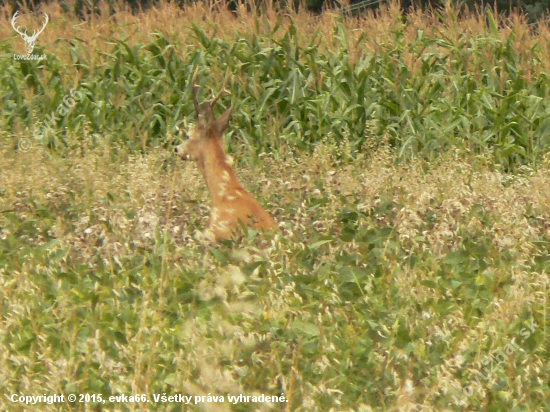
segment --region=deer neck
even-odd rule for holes
[[[216,207],[232,198],[238,190],[244,190],[237,178],[235,173],[228,161],[227,156],[218,142],[212,141],[209,145],[208,150],[205,151],[199,160],[199,168],[204,178],[212,200],[213,206]]]

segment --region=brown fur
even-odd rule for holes
[[[240,221],[249,227],[259,230],[268,230],[276,228],[276,224],[255,198],[246,191],[239,181],[222,147],[222,135],[228,126],[233,108],[229,109],[217,119],[214,119],[212,112],[213,106],[221,94],[217,96],[211,104],[206,103],[199,106],[196,102],[196,86],[193,87],[195,106],[198,110],[197,117],[198,123],[188,134],[190,138],[176,148],[177,154],[184,160],[195,160],[204,178],[212,200],[213,208],[209,226],[215,241],[230,238],[235,232]]]

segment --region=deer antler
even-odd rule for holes
[[[27,32],[21,32],[19,27],[17,26],[16,25],[16,20],[18,19],[19,15],[19,11],[15,11],[17,12],[13,15],[11,22],[12,26],[17,33],[23,37],[28,37],[26,33]]]
[[[229,72],[226,72],[226,75],[222,86],[219,92],[210,103],[211,108],[213,109],[215,105],[222,95],[226,94],[230,94],[230,91],[229,91],[225,88],[228,82],[229,78]]]
[[[42,28],[40,30],[36,31],[33,32],[33,36],[31,37],[35,38],[43,32],[45,28],[49,21],[49,18],[47,14],[45,13],[44,12],[45,20],[45,21]]]
[[[191,92],[194,106],[195,108],[197,121],[199,125],[206,126],[215,120],[213,112],[214,107],[222,95],[231,93],[225,88],[227,84],[229,77],[229,72],[227,73],[222,87],[218,94],[214,97],[212,101],[199,104],[198,98],[197,96],[199,88],[200,88],[197,82],[198,74],[198,67],[193,77],[192,82],[192,88]]]
[[[43,32],[49,21],[49,16],[45,13],[44,12],[45,20],[43,26],[41,29],[33,31],[33,35],[32,36],[28,36],[25,29],[25,33],[21,31],[20,27],[16,26],[16,21],[19,17],[19,11],[17,11],[12,18],[11,22],[12,26],[16,32],[25,38],[36,38]]]

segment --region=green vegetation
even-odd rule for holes
[[[97,402],[37,405],[39,410],[133,410],[308,411],[433,410],[536,411],[550,408],[547,321],[550,243],[549,89],[548,27],[541,25],[535,35],[517,15],[501,21],[494,14],[457,16],[451,8],[439,16],[411,14],[405,25],[395,4],[376,15],[346,19],[328,12],[316,18],[298,11],[282,16],[269,9],[262,16],[242,10],[238,16],[197,5],[182,11],[168,4],[137,16],[120,9],[113,17],[84,22],[51,5],[51,23],[40,36],[34,53],[48,56],[42,61],[14,61],[12,53],[24,53],[23,43],[7,22],[1,26],[0,120],[0,410],[27,410],[9,399],[12,394],[35,395],[69,394],[148,395],[149,404]],[[209,215],[207,191],[194,165],[177,160],[171,147],[184,136],[176,130],[194,119],[188,84],[197,67],[205,90],[218,88],[229,71],[231,96],[222,98],[219,111],[233,103],[238,106],[226,140],[242,182],[281,223],[282,233],[257,236],[252,231],[216,247],[201,238]],[[188,405],[153,402],[153,394],[204,396],[285,395],[286,403],[207,403]]]
[[[234,129],[246,140],[254,139],[254,147],[261,151],[285,147],[310,150],[319,140],[339,142],[347,138],[359,152],[366,141],[388,139],[401,158],[432,157],[452,147],[466,148],[476,153],[489,152],[506,167],[522,164],[537,165],[548,146],[550,137],[548,74],[540,69],[547,61],[546,48],[534,41],[523,48],[526,26],[511,27],[500,34],[493,16],[489,10],[487,27],[474,34],[445,32],[445,23],[437,29],[407,27],[395,19],[387,38],[370,51],[362,49],[368,44],[369,31],[353,32],[340,17],[331,17],[329,29],[300,33],[295,20],[256,18],[255,24],[264,26],[260,34],[253,32],[228,39],[208,34],[209,28],[192,23],[186,36],[190,43],[181,45],[168,34],[155,30],[148,41],[133,44],[113,37],[105,39],[104,52],[96,53],[80,37],[59,39],[67,56],[59,56],[42,45],[35,54],[45,54],[47,59],[39,62],[11,60],[14,41],[3,42],[2,79],[6,109],[2,111],[0,121],[6,131],[42,129],[52,114],[56,114],[52,133],[45,133],[48,145],[59,150],[76,144],[73,140],[84,129],[93,135],[107,135],[112,140],[136,149],[165,142],[192,107],[188,92],[189,79],[197,66],[203,71],[202,82],[220,80],[226,70],[234,74],[231,90],[240,110],[234,121]],[[84,96],[72,110],[58,109],[73,87]],[[451,27],[456,18],[450,10],[446,22]]]

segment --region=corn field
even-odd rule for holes
[[[250,24],[263,26],[260,32],[236,33],[236,39],[216,35],[214,30],[191,23],[186,32],[187,44],[160,29],[152,30],[146,41],[131,42],[115,37],[105,39],[101,52],[90,50],[86,41],[77,37],[58,39],[63,57],[41,45],[36,53],[48,56],[44,61],[12,61],[15,43],[11,40],[2,42],[2,86],[5,107],[1,120],[4,131],[18,134],[46,130],[43,143],[58,151],[79,143],[69,138],[85,131],[91,135],[109,136],[110,141],[144,151],[147,147],[169,143],[184,115],[192,112],[189,91],[190,77],[198,67],[204,78],[220,81],[226,71],[232,75],[231,93],[240,110],[234,126],[239,138],[253,143],[258,151],[278,151],[283,147],[295,150],[310,150],[319,142],[349,140],[359,154],[366,145],[386,139],[402,159],[421,157],[429,159],[453,147],[492,154],[497,162],[509,169],[523,164],[536,165],[543,160],[548,146],[549,112],[546,42],[542,35],[525,41],[529,34],[526,25],[509,26],[500,31],[495,17],[489,10],[486,25],[476,33],[454,33],[451,28],[457,17],[449,11],[435,28],[412,27],[396,20],[381,43],[371,44],[369,30],[353,29],[353,23],[335,15],[329,17],[330,27],[301,33],[293,17],[270,19],[259,17]],[[72,88],[77,88],[84,96],[74,108],[63,115],[63,99]],[[58,113],[50,128],[43,128],[44,119],[52,113]]]

